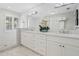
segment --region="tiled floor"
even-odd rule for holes
[[[27,48],[20,46],[15,48],[14,48],[10,50],[4,51],[6,52],[2,52],[1,51],[0,56],[39,56],[39,55],[33,52]]]

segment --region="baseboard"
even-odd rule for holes
[[[0,53],[13,49],[19,46],[20,45],[16,45],[12,46],[8,48],[1,50]]]
[[[25,47],[26,48],[39,55],[40,56],[45,56],[41,54],[28,47],[24,46],[26,45],[20,44],[20,45],[16,45],[2,50],[1,49],[0,53],[2,53],[6,51],[8,51],[15,48],[19,46]]]
[[[39,55],[40,56],[45,56],[41,54],[28,47],[24,46],[26,45],[20,44],[21,46],[26,48]]]

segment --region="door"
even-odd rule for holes
[[[79,47],[77,47],[69,45],[65,45],[64,50],[63,54],[64,53],[63,55],[66,56],[79,56]]]
[[[54,42],[50,40],[47,40],[47,56],[61,56],[62,54],[62,50],[63,52],[61,45],[58,43]]]

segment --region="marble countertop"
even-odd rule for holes
[[[79,34],[69,34],[59,33],[47,32],[34,31],[27,30],[25,29],[21,29],[21,31],[30,32],[31,33],[35,33],[47,35],[51,35],[61,37],[74,38],[75,38],[79,39]]]

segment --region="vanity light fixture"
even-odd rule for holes
[[[72,4],[75,4],[73,3],[56,3],[55,9],[56,8],[57,8],[65,6]]]
[[[8,6],[7,8],[10,9],[12,7]]]
[[[64,3],[56,3],[56,7],[58,7],[64,5]]]
[[[49,14],[53,15],[56,13],[52,12]]]

